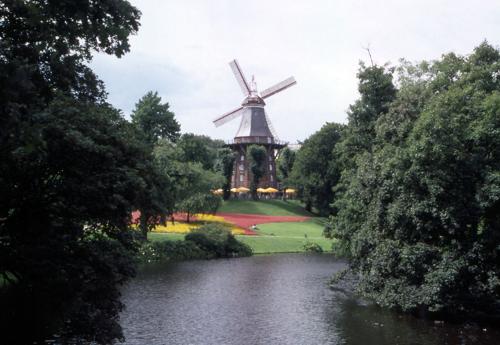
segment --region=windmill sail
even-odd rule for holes
[[[284,90],[296,84],[296,79],[295,81],[294,77],[290,77],[279,83],[265,90],[261,93],[261,98],[264,99]]]
[[[241,68],[238,63],[237,60],[232,60],[234,61],[230,62],[230,66],[241,89],[244,95],[245,96],[249,95],[251,91],[250,87],[243,73]]]
[[[240,107],[235,109],[231,111],[226,113],[219,117],[214,120],[213,121],[213,122],[217,128],[218,127],[238,117],[239,116],[241,116],[241,110],[244,108],[240,106]]]

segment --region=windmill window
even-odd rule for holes
[[[273,182],[273,176],[271,174],[270,179],[270,181]]]
[[[269,168],[269,170],[272,171],[273,169],[273,167],[270,163]]]
[[[239,178],[240,182],[243,182],[243,175],[240,175]]]
[[[272,155],[268,156],[268,160],[271,161],[272,161],[272,156],[270,156]]]
[[[272,141],[272,138],[271,137],[267,137],[268,144],[269,143],[273,142]]]
[[[244,157],[242,154],[240,157],[240,161],[244,161]]]
[[[244,164],[240,164],[239,166],[239,170],[242,171],[244,170]]]

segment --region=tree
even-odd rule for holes
[[[173,112],[169,111],[169,103],[161,103],[161,97],[159,97],[157,92],[149,91],[146,95],[142,97],[136,105],[131,117],[133,125],[134,124],[141,130],[144,135],[146,142],[151,145],[155,145],[160,139],[166,139],[175,142],[179,137],[180,127],[179,123],[175,120]]]
[[[318,131],[305,140],[301,147],[297,152],[291,175],[291,179],[293,183],[299,190],[299,197],[305,202],[308,209],[314,207],[322,214],[327,215],[332,212],[330,205],[334,197],[333,187],[337,184],[340,177],[340,173],[339,164],[334,154],[334,149],[341,139],[343,131],[343,125],[332,123],[327,123]]]
[[[155,156],[160,172],[169,180],[172,187],[170,193],[175,201],[174,210],[186,213],[189,221],[189,217],[195,213],[210,213],[215,212],[220,205],[220,197],[212,195],[212,191],[223,185],[225,179],[221,174],[208,170],[204,169],[202,164],[198,162],[188,161],[184,161],[185,154],[182,147],[174,145],[167,141],[162,141],[155,149]]]
[[[500,316],[500,237],[498,230],[500,223],[500,135],[500,83],[496,75],[500,64],[500,52],[485,42],[478,46],[471,55],[464,57],[449,53],[437,61],[413,66],[406,63],[401,67],[402,76],[396,97],[387,110],[377,121],[371,159],[358,158],[352,180],[343,199],[344,205],[361,205],[356,212],[347,212],[334,218],[332,231],[350,253],[352,269],[360,273],[360,291],[380,304],[406,311],[434,312],[473,316],[481,315]],[[356,224],[349,223],[348,213]]]
[[[364,171],[363,168],[370,167],[373,162],[372,150],[376,140],[376,123],[388,110],[391,103],[395,98],[396,89],[393,83],[393,71],[380,66],[365,67],[362,63],[358,73],[360,98],[349,108],[348,115],[349,122],[345,130],[341,141],[336,145],[334,154],[337,159],[337,165],[341,173],[340,178],[334,190],[335,198],[331,199],[332,207],[335,211],[333,215],[333,228],[342,233],[352,233],[361,227],[364,221],[366,205],[371,199],[371,194],[360,179],[358,172]],[[339,241],[337,251],[348,251],[348,241]]]
[[[222,148],[224,144],[224,142],[220,140],[214,140],[207,136],[200,135],[196,135],[192,133],[187,133],[182,135],[178,143],[178,145],[182,153],[182,160],[192,162],[196,162],[201,163],[204,169],[209,170],[214,170],[217,159],[217,151]]]
[[[50,337],[56,332],[70,338],[94,339],[100,343],[108,343],[115,338],[122,338],[117,316],[122,307],[118,287],[134,274],[131,252],[134,248],[133,238],[127,229],[131,211],[140,205],[140,194],[147,193],[146,186],[155,182],[149,180],[147,154],[139,140],[134,140],[134,130],[112,107],[86,104],[63,97],[52,101],[48,108],[35,115],[37,145],[28,142],[10,154],[10,171],[2,164],[1,184],[0,271],[3,276],[16,277],[0,289],[2,313],[1,327],[10,327],[23,323],[29,324],[29,332],[13,334],[6,328],[3,333],[9,343],[25,343]]]
[[[230,196],[231,181],[233,173],[234,164],[236,157],[235,153],[229,148],[222,148],[218,150],[218,155],[216,167],[216,170],[224,176],[225,180],[223,187],[223,196],[224,200],[228,200]]]
[[[283,191],[283,199],[287,198],[286,197],[285,189],[290,187],[289,177],[291,174],[295,160],[296,155],[295,151],[291,150],[286,146],[281,152],[278,159],[277,163],[278,171],[278,180],[282,183]]]
[[[138,101],[131,116],[132,122],[135,126],[140,134],[141,138],[151,155],[151,161],[153,150],[160,140],[174,142],[180,137],[180,125],[176,120],[173,112],[169,111],[169,103],[162,104],[157,92],[150,91]],[[150,181],[155,181],[155,184],[148,185],[147,192],[143,194],[141,201],[139,227],[145,240],[147,239],[147,233],[153,229],[158,221],[164,221],[165,217],[173,212],[174,205],[170,186],[168,186],[169,180],[158,171],[158,165],[154,164],[148,172],[151,176]]]
[[[155,182],[148,173],[151,162],[133,127],[106,103],[106,91],[88,65],[94,50],[120,57],[129,50],[128,36],[137,32],[140,12],[125,0],[79,1],[7,1],[0,6],[0,113],[2,120],[0,135],[0,274],[2,278],[0,292],[2,339],[9,344],[42,342],[56,333],[65,338],[104,344],[123,338],[118,318],[121,308],[119,287],[133,275],[134,267],[130,253],[135,247],[134,238],[128,230],[131,210],[141,205],[141,198]],[[16,332],[22,323],[25,332]]]
[[[267,155],[266,151],[264,147],[259,145],[250,145],[247,149],[247,156],[249,160],[249,164],[251,175],[251,179],[250,188],[253,200],[258,200],[257,191],[258,183],[263,176],[265,172],[265,164]]]

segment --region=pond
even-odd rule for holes
[[[474,344],[495,345],[500,343],[500,331],[486,328],[466,327],[417,319],[413,317],[398,315],[357,299],[345,292],[331,290],[327,284],[330,277],[345,266],[344,262],[329,255],[284,254],[268,256],[255,256],[250,258],[175,263],[149,268],[143,271],[124,289],[123,298],[126,308],[121,317],[127,344],[194,344],[252,344],[371,344],[375,345],[394,344],[409,345]]]

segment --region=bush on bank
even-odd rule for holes
[[[197,259],[207,259],[252,256],[252,250],[248,245],[237,240],[226,227],[219,224],[208,224],[194,230],[186,235],[185,240],[153,242],[145,242],[139,251],[138,258],[139,262],[145,264],[153,262],[190,260]]]

